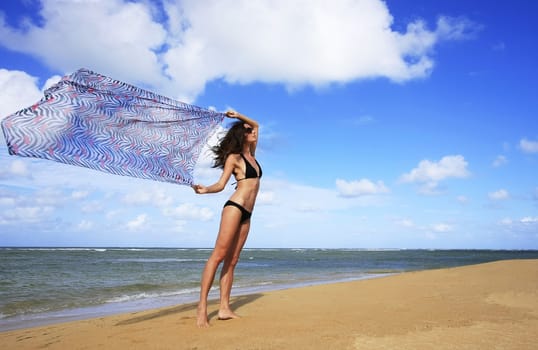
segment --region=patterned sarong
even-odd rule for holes
[[[224,114],[176,101],[84,69],[62,78],[60,82],[45,91],[45,97],[35,104],[7,117],[1,122],[10,155],[48,159],[94,169],[115,174],[189,185],[193,183],[193,170],[202,148],[224,118]]]

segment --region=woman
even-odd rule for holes
[[[229,130],[218,146],[213,147],[213,151],[216,155],[214,167],[218,167],[224,169],[220,178],[215,184],[206,187],[201,185],[192,185],[195,192],[199,194],[214,193],[222,191],[233,173],[237,183],[236,190],[225,204],[222,211],[220,226],[215,246],[203,270],[201,282],[200,299],[197,312],[197,327],[208,327],[207,304],[208,294],[214,279],[217,268],[223,262],[220,279],[220,305],[217,317],[222,320],[232,319],[240,317],[231,310],[229,303],[235,268],[249,232],[251,216],[259,188],[262,170],[255,158],[259,126],[257,122],[235,111],[230,111],[226,113],[228,117],[238,119]]]

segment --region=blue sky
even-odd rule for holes
[[[0,3],[0,119],[41,99],[43,89],[81,66],[180,100],[223,111],[231,107],[260,121],[261,133],[257,157],[265,172],[254,216],[247,247],[406,248],[538,249],[538,54],[536,40],[538,25],[531,17],[538,9],[537,2],[520,0],[480,1],[389,1],[369,0],[341,1],[222,1],[24,0]],[[0,246],[125,246],[206,247],[214,245],[222,205],[233,190],[231,184],[220,194],[199,196],[188,187],[118,176],[48,161],[9,156],[3,139],[0,146]],[[197,183],[210,184],[219,177],[205,154],[197,166],[195,177]]]

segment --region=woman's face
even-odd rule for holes
[[[255,130],[247,124],[244,125],[245,131],[245,141],[250,142],[255,142],[257,139],[257,134],[256,130]]]

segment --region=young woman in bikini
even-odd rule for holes
[[[238,185],[235,191],[224,205],[222,212],[220,226],[215,246],[206,264],[202,274],[200,296],[197,313],[197,327],[208,327],[207,304],[208,294],[213,282],[218,266],[223,263],[220,279],[220,305],[217,318],[226,320],[240,317],[230,309],[230,299],[235,267],[238,261],[249,232],[251,215],[259,189],[262,170],[255,158],[259,126],[257,122],[235,111],[230,111],[226,113],[228,117],[239,119],[232,126],[219,144],[212,149],[216,156],[214,166],[223,169],[220,179],[214,184],[209,186],[193,185],[194,191],[199,194],[214,193],[222,191],[233,173]]]

